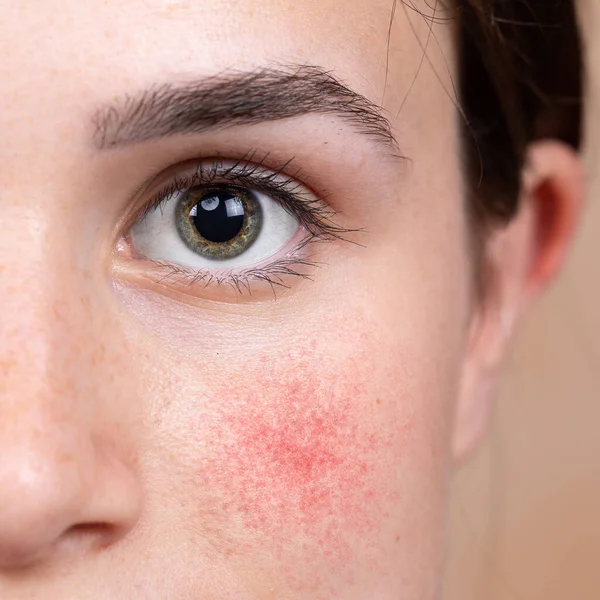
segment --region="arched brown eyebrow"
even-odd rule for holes
[[[109,149],[178,134],[200,133],[212,129],[280,120],[307,114],[331,114],[348,122],[359,132],[371,138],[396,155],[398,147],[389,122],[380,107],[345,85],[330,72],[315,66],[304,65],[296,68],[264,69],[251,72],[235,72],[218,75],[195,82],[178,85],[169,83],[146,90],[137,95],[127,96],[113,104],[101,107],[93,117],[95,146],[100,149]]]

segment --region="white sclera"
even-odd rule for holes
[[[132,227],[131,233],[132,243],[136,253],[146,258],[196,269],[215,270],[245,268],[259,264],[278,252],[293,238],[299,227],[298,219],[286,211],[283,207],[263,193],[252,192],[262,209],[262,226],[257,238],[246,251],[234,258],[222,260],[209,259],[201,256],[188,247],[180,235],[175,220],[176,206],[183,192],[178,192],[170,197],[158,208],[149,213]]]

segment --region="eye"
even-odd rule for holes
[[[196,184],[180,189],[173,190],[162,197],[159,204],[149,210],[132,227],[130,237],[134,252],[146,258],[195,269],[230,270],[262,263],[283,249],[302,228],[298,219],[267,193],[238,184],[209,182]],[[179,181],[177,188],[183,187]]]
[[[208,287],[228,285],[234,292],[274,291],[276,287],[290,288],[294,278],[312,279],[312,271],[326,263],[313,260],[313,251],[308,249],[313,243],[345,241],[345,235],[358,231],[339,226],[333,219],[336,215],[322,198],[328,194],[324,189],[319,196],[302,184],[300,170],[293,177],[286,174],[290,161],[273,170],[263,165],[268,156],[260,163],[251,162],[256,153],[250,151],[248,160],[231,161],[212,159],[182,163],[155,178],[146,190],[150,198],[123,236],[116,256],[121,259],[117,264],[121,275],[129,273],[138,281],[148,279],[191,295],[203,295]]]

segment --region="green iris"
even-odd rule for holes
[[[225,184],[200,185],[189,188],[179,199],[175,214],[178,231],[184,241],[192,251],[205,258],[215,260],[224,260],[236,257],[244,252],[253,244],[261,230],[263,219],[261,207],[256,197],[246,189],[237,186]]]

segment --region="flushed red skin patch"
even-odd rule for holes
[[[244,528],[268,542],[272,552],[279,555],[287,545],[315,548],[320,555],[343,562],[350,560],[353,542],[359,537],[366,546],[371,536],[377,533],[390,505],[388,461],[382,460],[394,440],[377,417],[381,403],[369,398],[356,371],[342,376],[322,364],[296,360],[296,364],[270,365],[254,380],[249,373],[243,389],[231,388],[220,397],[217,423],[205,434],[210,441],[200,475],[207,486],[224,491],[223,510],[240,517]]]

